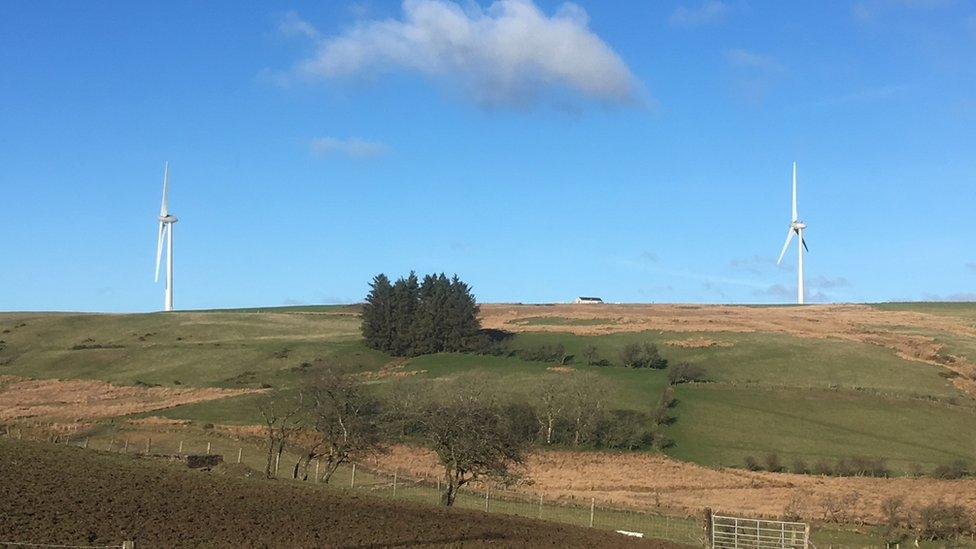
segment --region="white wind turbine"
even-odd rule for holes
[[[159,227],[156,258],[155,281],[158,282],[164,237],[167,242],[167,255],[165,289],[164,311],[173,311],[173,225],[178,221],[176,217],[170,214],[168,210],[168,161],[164,167],[164,177],[161,209],[158,217]]]
[[[799,237],[798,250],[798,293],[797,304],[804,304],[804,267],[803,260],[804,250],[809,251],[803,235],[806,224],[798,219],[797,202],[797,184],[796,173],[797,167],[796,162],[793,162],[792,183],[792,215],[787,237],[776,265],[781,263],[795,233]]]

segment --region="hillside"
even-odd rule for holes
[[[973,362],[976,357],[976,306],[922,304],[893,306],[750,307],[657,305],[557,306],[486,305],[481,308],[484,326],[516,332],[509,345],[516,349],[561,344],[573,358],[566,366],[618,382],[615,406],[647,410],[665,383],[664,372],[586,366],[580,356],[585,345],[612,361],[627,342],[654,341],[670,361],[689,361],[704,366],[712,383],[679,386],[671,455],[704,464],[741,466],[745,455],[779,451],[786,462],[795,457],[807,460],[863,455],[884,457],[898,471],[932,467],[951,460],[976,458]],[[378,384],[419,383],[471,371],[485,372],[497,391],[504,393],[531,386],[533,380],[553,375],[552,363],[528,361],[513,356],[431,355],[398,362],[361,344],[355,307],[310,308],[123,315],[40,313],[0,313],[0,375],[45,379],[98,379],[121,385],[210,388],[244,391],[293,388],[317,360],[336,360],[361,368]],[[167,417],[225,423],[258,423],[253,395],[230,397],[222,393],[219,399],[161,405]],[[132,411],[149,411],[144,404]]]
[[[852,459],[881,460],[894,476],[925,474],[958,460],[976,464],[976,401],[973,396],[976,349],[976,304],[906,304],[781,307],[671,305],[498,305],[482,306],[483,326],[512,332],[501,354],[439,354],[400,360],[364,347],[356,307],[317,307],[115,315],[51,313],[0,313],[0,422],[35,430],[53,429],[92,437],[99,449],[126,439],[139,446],[149,440],[175,448],[183,439],[200,447],[211,442],[228,456],[244,444],[246,460],[260,460],[260,443],[249,426],[262,423],[255,402],[267,391],[290,392],[329,361],[357,367],[363,378],[379,391],[421,392],[446,380],[474,373],[495,395],[531,400],[541,384],[586,373],[613,384],[608,407],[650,412],[667,381],[665,370],[633,370],[620,365],[619,353],[627,343],[653,342],[670,362],[686,361],[705,367],[708,382],[678,385],[672,423],[665,430],[674,443],[661,454],[650,450],[633,454],[554,448],[531,459],[534,484],[527,489],[569,502],[590,500],[655,512],[696,514],[707,506],[780,517],[789,508],[810,519],[823,519],[839,501],[855,502],[846,521],[878,523],[882,498],[901,495],[916,506],[948,497],[976,511],[976,500],[959,496],[972,491],[971,480],[829,478],[742,471],[748,457],[761,461],[773,453],[785,468]],[[390,472],[396,467],[425,476],[435,473],[418,469],[422,453],[408,449],[379,459],[374,466]],[[544,346],[563,348],[565,363],[524,358]],[[606,366],[593,366],[583,356],[588,347]]]

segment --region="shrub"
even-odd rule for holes
[[[635,450],[645,448],[651,445],[654,439],[654,434],[650,428],[651,422],[647,415],[633,410],[611,410],[598,421],[596,432],[599,446],[609,449],[616,449]]]
[[[754,471],[761,471],[762,467],[753,455],[749,455],[744,458],[744,463],[747,470]]]
[[[806,463],[803,459],[798,457],[792,461],[791,470],[793,473],[800,474],[808,474],[810,471]]]
[[[890,497],[881,502],[882,529],[882,533],[887,544],[896,544],[904,541],[908,534],[909,526],[903,497]]]
[[[886,477],[890,475],[890,471],[887,467],[884,458],[875,458],[860,456],[856,456],[848,459],[850,473],[857,476]]]
[[[764,458],[764,463],[766,471],[775,472],[782,472],[784,468],[777,453],[773,452],[767,454]]]
[[[932,473],[932,477],[943,479],[957,479],[965,477],[969,474],[968,465],[965,461],[960,459],[949,463],[937,466]]]
[[[622,365],[632,368],[644,368],[663,369],[667,367],[667,360],[661,356],[656,345],[648,342],[638,343],[634,342],[626,345],[621,352],[620,357]]]
[[[588,364],[592,365],[596,364],[599,358],[597,349],[595,345],[590,344],[584,347],[581,354],[586,360]]]
[[[828,476],[833,474],[834,470],[831,464],[828,460],[824,459],[820,459],[813,465],[813,472],[818,475]]]
[[[918,532],[920,537],[931,540],[941,540],[948,539],[971,532],[973,528],[973,518],[963,506],[957,504],[950,505],[940,501],[921,508],[919,514]]]
[[[705,378],[705,371],[703,367],[685,362],[679,362],[669,366],[667,374],[669,383],[673,385],[681,383],[696,381],[703,381]]]
[[[530,348],[522,349],[516,351],[516,356],[526,361],[549,362],[555,362],[564,364],[571,355],[567,355],[563,344],[544,344],[539,346]]]

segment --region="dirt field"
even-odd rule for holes
[[[139,547],[458,547],[676,547],[663,542],[631,539],[611,532],[479,512],[412,505],[279,482],[240,479],[185,469],[173,464],[134,460],[129,457],[45,444],[0,440],[0,540],[32,543],[103,545],[134,539]]]
[[[181,388],[118,386],[102,381],[90,380],[34,380],[8,376],[0,376],[0,421],[31,419],[80,421],[114,417],[252,393],[260,391],[210,388]]]
[[[766,307],[662,304],[648,305],[522,305],[488,304],[480,306],[483,327],[519,332],[553,331],[587,335],[654,330],[684,332],[772,332],[812,338],[833,338],[873,344],[893,349],[900,357],[939,365],[960,374],[952,382],[960,389],[976,396],[976,365],[960,357],[947,355],[934,337],[912,333],[916,328],[976,339],[976,328],[967,318],[918,312],[883,310],[865,305],[814,305],[802,307]]]
[[[940,500],[964,505],[976,514],[976,478],[952,481],[921,478],[826,477],[780,473],[750,472],[737,469],[712,469],[648,453],[611,453],[553,451],[533,453],[526,465],[525,474],[533,483],[517,490],[531,494],[543,493],[549,498],[575,499],[585,501],[595,497],[598,502],[647,510],[654,509],[680,514],[698,515],[708,506],[717,512],[728,511],[753,516],[782,517],[789,510],[808,520],[829,520],[848,523],[879,523],[881,502],[892,496],[902,496],[910,506],[920,506]],[[396,468],[414,477],[435,477],[439,472],[436,456],[424,449],[397,445],[390,453],[372,459],[372,465],[388,471]]]

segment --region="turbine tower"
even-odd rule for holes
[[[159,225],[156,259],[155,280],[158,284],[164,237],[167,243],[167,254],[164,305],[164,311],[173,311],[173,225],[178,221],[176,217],[170,214],[168,208],[168,161],[164,166],[164,176],[161,209],[158,217]]]
[[[787,237],[776,265],[781,263],[795,233],[799,237],[798,250],[798,292],[797,303],[803,305],[805,295],[804,288],[804,265],[803,261],[804,251],[809,251],[805,240],[803,234],[806,224],[798,219],[797,202],[797,179],[796,175],[797,167],[796,162],[793,162],[792,181],[792,215]]]

